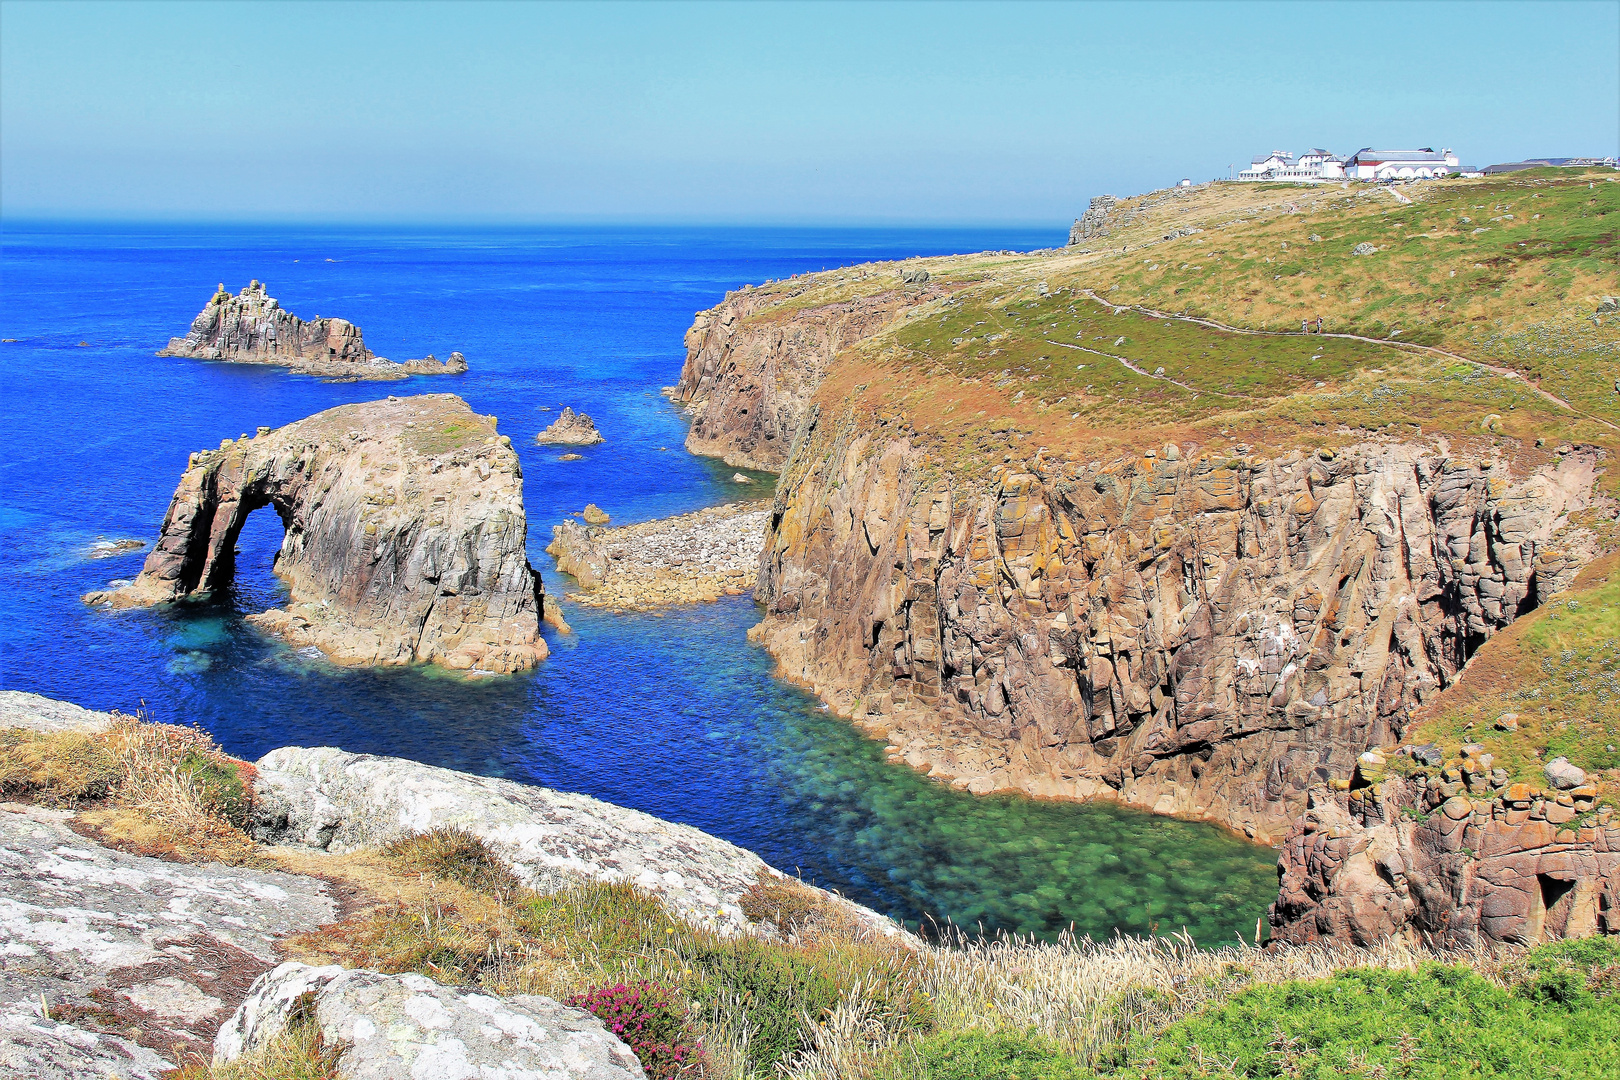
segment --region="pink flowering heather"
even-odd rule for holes
[[[596,1015],[607,1028],[628,1045],[636,1055],[651,1080],[669,1080],[699,1075],[705,1061],[700,1039],[688,1043],[685,1011],[670,1000],[668,992],[656,984],[643,980],[635,983],[596,987],[568,999],[567,1003]]]

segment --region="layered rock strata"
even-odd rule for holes
[[[849,345],[871,335],[913,307],[945,295],[943,286],[924,283],[912,287],[808,308],[792,307],[798,293],[775,294],[752,290],[730,293],[719,307],[698,313],[685,338],[687,357],[672,396],[692,410],[692,424],[685,446],[694,453],[721,458],[729,466],[775,472],[783,468],[800,422],[833,357]]]
[[[1595,809],[1596,788],[1580,788],[1563,793],[1490,781],[1486,763],[1465,760],[1443,769],[1385,778],[1345,793],[1313,788],[1309,805],[1284,842],[1279,860],[1280,890],[1269,916],[1275,936],[1298,944],[1324,938],[1367,944],[1395,934],[1459,947],[1488,941],[1534,944],[1543,940],[1620,932],[1620,827],[1609,808]]]
[[[305,321],[282,308],[256,279],[233,296],[222,283],[183,337],[173,338],[157,355],[242,363],[270,364],[289,367],[296,371],[349,380],[392,380],[415,374],[456,374],[468,370],[464,356],[454,351],[444,363],[431,356],[398,364],[377,356],[365,346],[360,328],[342,318],[320,317]]]
[[[556,420],[536,436],[536,443],[543,445],[595,445],[605,441],[588,415],[575,412],[566,405]]]
[[[722,595],[740,595],[753,589],[771,513],[769,502],[758,501],[717,506],[681,516],[612,529],[568,521],[554,527],[552,544],[546,550],[556,558],[560,570],[575,577],[581,590],[570,598],[586,606],[625,610],[638,610],[718,599]]]
[[[778,657],[782,670],[891,743],[891,756],[974,791],[1019,790],[1046,796],[1115,798],[1158,812],[1213,819],[1266,842],[1283,838],[1312,784],[1346,774],[1368,746],[1394,745],[1410,708],[1447,683],[1479,643],[1518,614],[1566,586],[1593,551],[1554,539],[1567,513],[1587,505],[1598,455],[1579,452],[1531,473],[1498,459],[1450,456],[1440,445],[1380,443],[1252,461],[1182,458],[1176,447],[1101,463],[1034,457],[999,468],[988,481],[952,483],[907,434],[883,438],[854,416],[831,424],[812,411],[779,488],[755,594],[769,614],[753,634]]]
[[[489,841],[531,887],[555,889],[575,877],[636,884],[689,921],[727,935],[758,932],[743,913],[740,901],[762,874],[783,876],[755,854],[700,831],[585,796],[452,771],[395,758],[355,754],[331,748],[288,748],[272,751],[257,762],[254,832],[262,842],[302,844],[338,854],[444,826],[460,827]],[[892,921],[830,893],[822,896],[871,933],[888,937],[905,933]]]
[[[231,583],[236,540],[249,513],[271,506],[287,530],[274,570],[290,588],[290,603],[249,619],[301,647],[314,646],[341,665],[434,664],[499,673],[525,670],[548,654],[538,629],[543,600],[542,583],[525,556],[526,527],[519,460],[491,417],[479,416],[455,395],[422,395],[340,407],[192,455],[165,516],[157,543],[135,581],[120,589],[88,594],[85,601],[114,608],[157,604],[208,593]]]
[[[304,1009],[328,1046],[344,1047],[335,1071],[339,1080],[411,1080],[418,1078],[544,1077],[548,1080],[641,1080],[645,1074],[631,1049],[591,1014],[539,995],[515,995],[504,998],[443,986],[417,974],[389,975],[369,970],[285,962],[260,978],[230,1021],[220,1031],[214,1044],[213,1065],[224,1066],[270,1042],[287,1029],[292,1015]]]

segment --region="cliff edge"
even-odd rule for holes
[[[289,606],[250,616],[250,620],[300,646],[314,645],[337,663],[355,665],[435,662],[452,668],[504,673],[528,669],[548,654],[538,628],[543,598],[541,580],[525,559],[526,526],[519,461],[507,438],[497,433],[493,417],[478,416],[459,397],[441,393],[337,407],[275,430],[267,429],[192,455],[166,513],[157,542],[135,582],[116,590],[86,594],[86,602],[117,608],[152,605],[202,594],[230,583],[236,540],[249,513],[272,506],[287,532],[274,569],[292,591]]]

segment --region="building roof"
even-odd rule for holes
[[[1353,155],[1353,160],[1363,163],[1388,162],[1413,162],[1444,161],[1444,153],[1438,153],[1431,148],[1423,148],[1416,150],[1377,150],[1365,148]]]

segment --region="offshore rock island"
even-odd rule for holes
[[[300,647],[314,646],[337,664],[390,665],[427,662],[490,673],[525,671],[548,654],[538,629],[543,603],[541,580],[525,559],[526,526],[519,461],[492,417],[476,415],[459,397],[442,393],[348,405],[193,454],[139,577],[123,588],[86,595],[86,602],[118,608],[153,605],[208,593],[230,582],[236,539],[249,513],[272,506],[287,532],[274,568],[291,593],[289,606],[250,616],[250,621]]]
[[[360,328],[341,318],[321,317],[306,321],[283,309],[256,278],[234,296],[221,284],[184,337],[175,337],[157,355],[219,361],[285,366],[296,372],[343,380],[393,380],[419,374],[457,374],[467,371],[466,359],[456,351],[443,363],[432,356],[398,363],[377,356],[365,346]]]
[[[1157,812],[1211,820],[1286,849],[1274,928],[1290,940],[1371,939],[1397,932],[1526,942],[1620,925],[1615,836],[1597,810],[1620,771],[1574,793],[1547,788],[1532,747],[1507,724],[1473,742],[1456,734],[1395,776],[1373,767],[1449,716],[1443,691],[1483,680],[1497,633],[1578,587],[1581,571],[1616,546],[1617,391],[1608,385],[1620,338],[1591,314],[1613,277],[1600,258],[1572,258],[1567,276],[1547,280],[1529,258],[1542,230],[1593,231],[1620,200],[1614,177],[1557,176],[1461,183],[1398,199],[1376,189],[1295,191],[1206,185],[1108,208],[1108,251],[995,252],[826,271],[740,290],[694,320],[676,397],[695,417],[688,448],[735,464],[782,470],[755,591],[766,617],[750,634],[839,713],[888,743],[890,757],[971,791],[1114,799]],[[1478,204],[1495,208],[1500,237],[1473,224]],[[1508,299],[1507,284],[1536,294],[1530,307]]]

